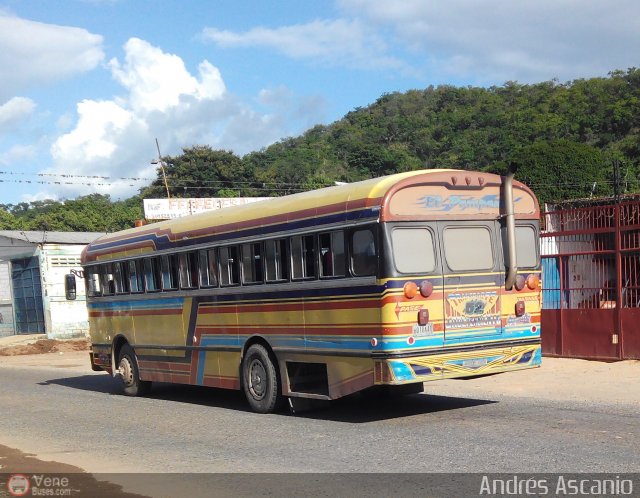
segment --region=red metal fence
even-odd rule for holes
[[[544,355],[608,360],[640,359],[640,200],[610,204],[545,212],[541,246],[543,278],[542,343]]]

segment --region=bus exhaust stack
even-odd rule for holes
[[[507,257],[508,261],[507,270],[505,281],[505,286],[506,290],[511,290],[515,282],[517,274],[516,246],[515,231],[515,220],[513,194],[513,181],[517,167],[513,164],[509,166],[509,171],[503,180],[503,195],[505,210],[505,220],[507,244]]]

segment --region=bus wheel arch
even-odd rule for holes
[[[114,361],[114,376],[119,377],[121,384],[121,388],[124,395],[137,397],[146,395],[151,390],[151,381],[141,381],[137,357],[133,348],[123,336],[118,336],[114,341],[113,353]]]
[[[113,375],[115,375],[118,368],[119,357],[122,346],[129,343],[125,336],[120,334],[113,338],[111,359],[112,361]]]
[[[282,394],[282,380],[278,361],[269,343],[262,337],[256,336],[249,339],[244,345],[240,367],[240,379],[241,387],[251,408],[258,413],[274,413],[283,407],[285,398]]]

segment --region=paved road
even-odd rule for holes
[[[558,472],[638,472],[640,468],[640,421],[637,404],[604,405],[588,401],[571,403],[519,396],[480,395],[475,381],[456,381],[454,396],[439,386],[437,395],[414,395],[391,401],[370,401],[357,397],[335,402],[330,409],[296,416],[287,414],[259,415],[248,411],[240,392],[158,384],[149,398],[130,398],[118,395],[112,379],[106,374],[87,371],[84,353],[75,362],[49,367],[34,367],[0,364],[0,444],[37,454],[42,458],[68,463],[92,472]]]

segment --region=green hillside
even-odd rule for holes
[[[640,69],[612,72],[609,77],[578,80],[563,84],[555,81],[526,85],[513,82],[489,88],[441,86],[384,95],[367,107],[357,108],[329,126],[318,125],[298,137],[286,138],[264,149],[242,157],[202,145],[186,148],[180,156],[165,157],[167,181],[172,196],[189,197],[249,196],[282,195],[332,184],[336,181],[349,182],[396,172],[424,168],[455,168],[501,172],[512,162],[518,166],[517,178],[532,186],[542,202],[640,191]],[[0,226],[6,228],[39,229],[42,225],[78,230],[84,222],[86,230],[117,229],[126,221],[127,216],[140,217],[139,198],[112,204],[119,214],[111,220],[100,219],[98,226],[90,216],[67,218],[59,213],[67,208],[48,202],[46,206],[8,206],[0,216]],[[167,194],[160,173],[158,179],[140,192],[142,197],[163,197]],[[102,198],[101,210],[109,199],[91,195],[94,200]],[[55,225],[48,219],[56,212]]]

